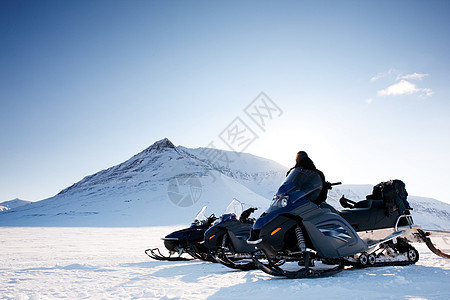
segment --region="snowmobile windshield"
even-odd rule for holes
[[[237,217],[239,217],[242,213],[243,210],[241,202],[235,199],[233,199],[229,205],[228,205],[223,214],[224,215],[229,214],[233,214]]]
[[[284,181],[278,190],[269,208],[266,213],[303,201],[315,201],[319,195],[322,188],[322,181],[319,174],[313,171],[299,167],[292,170],[288,176]]]
[[[203,207],[196,216],[192,224],[195,225],[200,225],[206,223],[208,219],[205,215],[204,213],[206,210],[207,206],[203,206]]]
[[[243,211],[242,204],[241,202],[235,199],[233,199],[229,205],[227,207],[224,212],[216,222],[216,224],[222,222],[224,222],[228,220],[233,218],[238,219],[240,215],[241,215]]]

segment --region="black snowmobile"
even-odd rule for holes
[[[318,205],[314,203],[323,188],[322,180],[319,175],[315,172],[300,167],[294,169],[284,181],[266,212],[253,225],[248,243],[256,246],[258,250],[253,256],[253,260],[258,268],[269,274],[291,278],[305,278],[329,276],[338,273],[347,266],[360,267],[391,265],[404,265],[416,263],[419,257],[419,252],[409,243],[413,241],[424,241],[407,209],[403,211],[398,210],[390,215],[386,213],[382,200],[374,199],[369,199],[356,203],[344,198],[341,202],[346,202],[350,207],[340,212],[324,202]],[[262,263],[259,258],[262,253],[268,263]],[[278,263],[281,258],[287,262],[281,267]]]
[[[249,208],[243,211],[242,204],[238,200],[234,199],[229,205],[225,211],[214,224],[205,232],[203,245],[209,249],[211,254],[217,262],[224,264],[226,266],[235,269],[248,270],[257,268],[252,260],[251,252],[256,250],[255,246],[246,242],[249,237],[251,229],[255,219],[248,217],[258,208]]]
[[[195,259],[199,259],[207,261],[213,261],[213,258],[209,254],[209,249],[202,245],[204,234],[207,229],[212,226],[213,222],[218,219],[213,214],[207,217],[204,214],[206,207],[205,205],[199,213],[198,213],[190,227],[188,228],[176,231],[169,234],[163,238],[165,247],[170,251],[168,256],[163,255],[159,249],[159,248],[148,249],[144,252],[151,258],[157,260],[178,261],[182,261]],[[182,256],[185,253],[191,257]]]

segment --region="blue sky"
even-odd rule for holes
[[[244,151],[273,159],[290,167],[298,150],[306,150],[330,181],[373,184],[395,178],[404,179],[410,194],[432,197],[449,202],[448,177],[450,144],[449,61],[450,45],[450,2],[445,1],[21,1],[0,1],[0,8],[0,181],[0,201],[19,197],[35,201],[52,196],[85,176],[122,162],[159,139],[167,137],[177,145],[202,148],[214,141],[218,148],[228,149],[218,136],[238,116],[252,128],[259,137]],[[273,116],[263,131],[250,121],[243,110],[263,91],[282,111],[281,116]]]

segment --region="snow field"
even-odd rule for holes
[[[164,247],[160,237],[185,226],[168,226],[162,227],[108,228],[14,227],[0,227],[0,299],[53,299],[57,298],[78,299],[291,299],[450,299],[450,261],[433,255],[423,244],[415,245],[422,256],[416,265],[401,267],[384,267],[368,269],[346,270],[332,277],[320,279],[304,279],[292,280],[273,277],[258,270],[243,272],[229,269],[219,264],[198,261],[176,262],[162,262],[152,260],[143,253],[145,249],[153,247]]]

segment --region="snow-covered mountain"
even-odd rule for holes
[[[207,213],[221,214],[232,199],[237,198],[246,205],[259,207],[261,210],[268,206],[269,202],[277,187],[283,179],[286,168],[272,161],[251,155],[205,148],[191,149],[176,147],[167,139],[162,139],[123,163],[86,177],[80,181],[65,189],[53,197],[27,205],[27,207],[14,209],[0,216],[0,225],[53,226],[138,226],[184,224],[191,222],[195,215],[204,205],[208,206]]]
[[[165,138],[120,164],[88,176],[50,198],[8,210],[0,214],[0,226],[147,226],[181,224],[189,224],[196,214],[204,205],[208,206],[207,213],[220,215],[233,198],[237,198],[247,206],[257,206],[260,214],[267,207],[283,179],[288,168],[270,160],[249,154],[205,148],[192,149],[174,145],[171,141]],[[410,196],[409,201],[414,209],[413,213],[416,223],[426,228],[450,228],[450,205],[433,199]],[[333,188],[329,193],[328,202],[340,210],[338,199],[343,193],[348,199],[361,200],[372,191],[372,185],[341,185]]]
[[[3,202],[0,203],[0,213],[4,211],[5,211],[19,207],[27,204],[31,203],[31,201],[15,198],[15,199]]]

